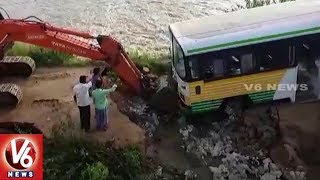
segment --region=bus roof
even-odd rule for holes
[[[179,22],[172,24],[169,27],[173,35],[181,46],[186,56],[225,49],[264,42],[288,38],[298,36],[317,33],[320,32],[320,0],[310,0],[306,1],[300,0],[288,2],[255,8],[241,10],[227,13],[220,15],[209,16],[191,20]]]

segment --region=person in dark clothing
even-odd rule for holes
[[[92,83],[92,89],[94,90],[96,87],[96,81],[101,78],[100,72],[100,68],[97,67],[93,69],[93,75],[91,79]]]
[[[90,81],[92,82],[92,86],[89,90],[89,94],[90,96],[92,95],[92,91],[96,89],[96,85],[95,85],[97,80],[102,80],[100,73],[100,68],[97,67],[93,69],[93,73],[92,77]]]
[[[87,76],[80,76],[78,84],[74,86],[73,90],[75,95],[74,94],[74,98],[76,102],[79,109],[80,115],[81,129],[84,129],[87,133],[90,129],[91,110],[90,107],[91,101],[89,95],[89,90],[92,86],[92,82],[91,81],[87,82]]]

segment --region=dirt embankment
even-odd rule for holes
[[[57,68],[49,69],[43,68],[37,69],[35,73],[29,79],[25,80],[11,78],[2,80],[5,82],[10,81],[18,84],[22,87],[24,95],[22,102],[14,109],[0,110],[0,122],[27,122],[32,123],[43,132],[46,136],[50,136],[52,129],[61,122],[70,123],[75,126],[69,128],[75,128],[80,134],[80,123],[78,109],[76,105],[73,101],[73,95],[72,88],[78,81],[79,75],[88,75],[92,67],[88,67],[86,68]],[[138,144],[142,145],[144,141],[144,130],[130,121],[128,117],[122,114],[118,109],[115,103],[111,102],[111,106],[109,110],[110,124],[110,128],[105,132],[93,132],[86,135],[89,138],[95,139],[99,141],[104,141],[113,140],[117,145]],[[93,130],[95,126],[94,115],[94,110],[92,106],[91,113],[91,127]]]

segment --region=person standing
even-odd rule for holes
[[[118,86],[114,84],[111,89],[102,89],[102,80],[98,79],[96,82],[96,88],[92,93],[93,100],[95,107],[96,130],[106,130],[108,125],[108,116],[107,114],[108,110],[108,106],[109,104],[107,99],[107,95],[110,93],[115,91],[117,87]]]
[[[74,92],[74,98],[76,102],[79,109],[80,115],[81,129],[84,129],[86,133],[87,132],[90,130],[90,121],[91,117],[90,106],[91,103],[89,94],[89,90],[92,86],[92,82],[91,81],[87,82],[87,76],[80,76],[78,84],[74,86],[73,90]]]
[[[97,67],[93,69],[93,73],[92,77],[90,81],[92,82],[92,86],[89,90],[89,94],[90,96],[92,95],[92,91],[96,89],[95,85],[97,80],[100,79],[102,80],[102,78],[100,74],[100,68]]]

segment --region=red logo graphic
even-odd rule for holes
[[[0,179],[33,179],[42,180],[42,135],[28,134],[0,134]]]
[[[14,139],[7,145],[6,152],[6,159],[9,164],[14,168],[20,170],[26,169],[31,167],[35,160],[36,156],[36,152],[34,147],[32,143],[27,139]]]

